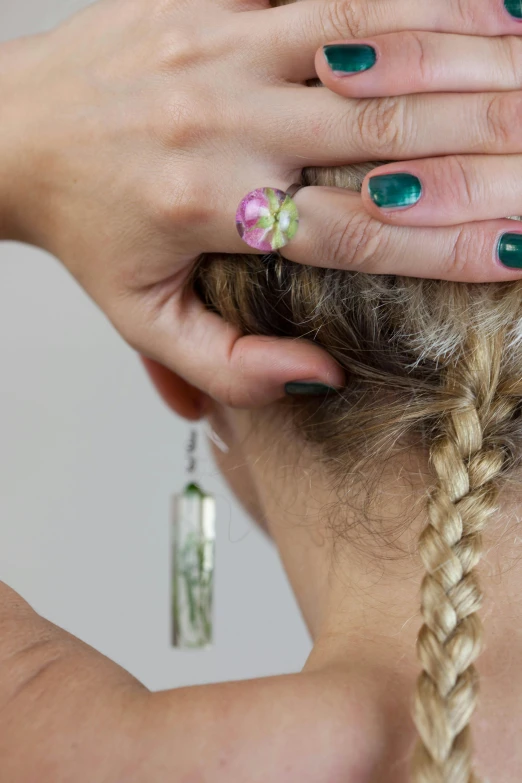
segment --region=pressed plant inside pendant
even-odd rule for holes
[[[172,645],[181,648],[198,648],[210,646],[213,642],[214,570],[215,560],[215,499],[204,491],[196,481],[189,481],[182,492],[173,497],[172,542],[172,563],[171,576],[172,582],[171,613]],[[195,470],[195,461],[193,457],[189,463]]]

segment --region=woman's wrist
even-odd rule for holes
[[[0,104],[2,108],[2,122],[0,126],[0,240],[32,241],[30,217],[37,202],[32,191],[32,183],[36,179],[30,175],[35,165],[34,154],[37,148],[38,134],[37,103],[37,83],[34,68],[40,48],[40,39],[44,36],[32,36],[0,43]]]
[[[10,41],[0,44],[0,70],[2,77],[0,84],[0,101],[2,108],[2,122],[0,126],[0,239],[4,240],[16,238],[16,231],[14,226],[15,200],[15,195],[19,188],[17,181],[17,162],[20,158],[19,139],[20,134],[18,128],[19,122],[13,80],[13,70],[15,51],[18,42]]]

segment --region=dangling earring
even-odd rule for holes
[[[213,641],[214,572],[215,562],[215,498],[203,491],[198,480],[198,463],[197,459],[198,433],[194,428],[190,433],[186,449],[187,464],[186,469],[187,477],[183,491],[173,497],[172,508],[171,576],[172,594],[171,615],[172,645],[179,648],[202,648],[211,646]]]

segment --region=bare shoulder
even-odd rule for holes
[[[37,615],[15,592],[0,584],[0,659],[4,678],[0,680],[0,777],[15,783],[36,779],[43,783],[102,781],[109,783],[290,783],[369,783],[363,697],[354,677],[346,681],[338,673],[327,676],[318,671],[182,688],[151,694],[124,670],[91,648]]]
[[[365,749],[364,720],[360,721],[360,702],[356,688],[335,678],[326,678],[317,673],[295,674],[183,688],[152,694],[141,736],[145,743],[139,754],[144,758],[157,757],[159,747],[163,745],[158,739],[167,732],[170,739],[167,748],[177,757],[176,780],[192,783],[274,783],[367,783],[371,779]]]

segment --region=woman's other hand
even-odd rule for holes
[[[513,152],[514,138],[506,130],[508,103],[498,103],[499,115],[492,114],[485,96],[405,95],[399,98],[342,99],[330,90],[304,87],[306,81],[316,76],[315,55],[323,43],[349,36],[381,36],[407,28],[478,36],[522,34],[522,27],[497,0],[427,3],[410,0],[369,4],[364,0],[310,0],[271,9],[261,0],[101,0],[51,32],[0,46],[2,125],[0,129],[0,229],[2,237],[31,242],[57,255],[133,348],[177,373],[194,390],[191,416],[201,415],[205,392],[227,405],[256,406],[282,396],[287,381],[312,380],[335,386],[344,380],[335,361],[310,342],[242,336],[206,310],[186,285],[194,262],[203,252],[251,253],[235,231],[235,211],[240,200],[250,190],[268,185],[285,190],[306,166],[336,165],[354,160],[399,159],[477,152]],[[451,254],[458,228],[385,227],[367,214],[359,194],[308,186],[295,195],[302,220],[297,235],[281,252],[292,261],[372,271],[468,278],[471,267],[459,266]],[[472,269],[478,280],[509,279],[518,274],[485,256],[481,266]],[[410,80],[419,63],[416,51],[410,51]],[[464,92],[469,86],[466,74],[460,74]]]
[[[316,63],[321,80],[335,93],[360,100],[360,113],[367,120],[378,105],[384,138],[389,140],[400,133],[403,140],[401,161],[373,169],[363,181],[362,202],[368,213],[362,221],[369,239],[380,236],[379,249],[374,254],[361,251],[359,268],[365,271],[386,271],[384,259],[390,272],[423,277],[437,277],[470,282],[506,280],[522,269],[522,225],[505,218],[522,215],[522,38],[515,35],[492,37],[423,31],[377,34],[359,29],[363,38],[335,42],[317,54]],[[477,5],[485,28],[488,16],[492,26],[511,16],[520,25],[522,21],[522,3],[518,0]],[[401,247],[393,239],[408,236],[408,247]]]

